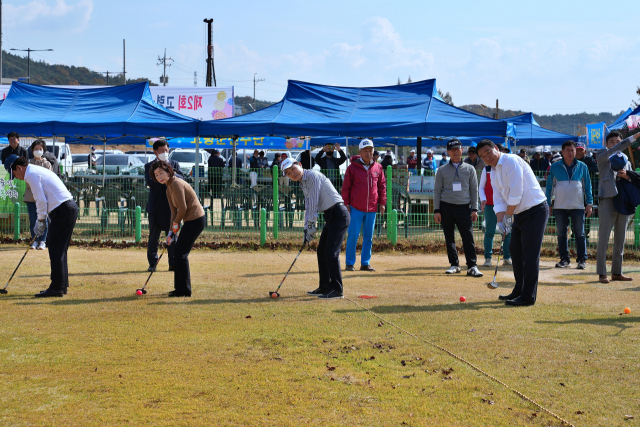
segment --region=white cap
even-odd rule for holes
[[[433,154],[433,151],[430,149],[428,149],[427,152],[427,154]]]
[[[293,158],[287,157],[280,165],[281,170],[283,171],[283,176],[285,170],[293,166],[295,162],[295,161],[291,159]]]
[[[359,150],[360,150],[366,147],[374,147],[374,146],[373,142],[369,139],[363,139],[359,144]]]
[[[410,153],[415,153],[415,150],[411,149],[413,150],[410,150]]]

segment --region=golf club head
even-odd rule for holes
[[[277,292],[269,292],[269,296],[272,298],[276,299],[280,297],[280,294]]]
[[[494,290],[492,289],[496,289],[500,286],[499,285],[497,282],[493,281],[491,283],[490,281],[487,285],[488,288]]]
[[[6,294],[9,292],[5,289],[0,289],[0,294]]]

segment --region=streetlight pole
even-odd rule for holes
[[[256,77],[257,73],[254,73],[253,85],[254,87],[254,94],[253,96],[254,106],[256,102],[255,89],[257,83],[266,80],[264,79],[257,79],[256,81]],[[253,109],[253,106],[252,107]],[[255,112],[255,109],[254,110]]]
[[[30,82],[30,53],[36,51],[53,51],[53,49],[37,49],[39,50],[27,48],[28,49],[17,49],[13,48],[9,50],[16,51],[27,51],[28,53],[28,73],[27,79],[29,84]]]

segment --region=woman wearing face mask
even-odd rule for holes
[[[166,161],[156,161],[151,166],[151,175],[156,183],[166,186],[166,195],[171,211],[171,230],[167,237],[167,246],[175,246],[174,273],[174,286],[175,290],[169,293],[169,297],[190,297],[192,293],[190,277],[190,270],[188,256],[196,240],[204,229],[206,222],[204,210],[191,186],[184,181],[175,177],[173,167]],[[183,220],[182,231],[180,225]]]
[[[53,170],[51,163],[43,157],[46,150],[46,143],[42,140],[38,139],[32,143],[30,149],[32,152],[34,157],[29,162],[30,164],[43,167],[51,171]],[[27,183],[23,199],[27,206],[28,210],[30,225],[31,237],[33,240],[35,236],[34,229],[37,219],[37,211],[35,199],[30,187]],[[31,247],[33,249],[44,250],[46,247],[47,228],[44,233],[34,241]]]

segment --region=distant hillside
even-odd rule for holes
[[[107,85],[106,75],[91,70],[85,67],[80,67],[61,65],[52,65],[42,61],[35,61],[32,59],[30,65],[31,83],[41,85]],[[4,78],[16,78],[27,77],[27,57],[16,55],[3,50],[3,71],[2,73]],[[112,75],[110,72],[109,81],[109,85],[123,85],[122,73]],[[145,78],[138,78],[134,79],[127,79],[127,84],[143,81],[149,81],[150,85],[156,85]]]
[[[236,96],[234,100],[236,106],[241,106],[243,111],[242,114],[246,114],[251,112],[260,110],[274,104],[274,102],[260,100],[256,100],[254,105],[253,97],[249,96]]]
[[[621,113],[614,114],[606,112],[595,114],[588,114],[586,113],[572,114],[538,115],[534,113],[534,117],[540,126],[555,131],[572,135],[576,135],[578,131],[578,125],[582,126],[584,134],[584,124],[598,123],[603,121],[611,125],[624,111],[619,112]],[[460,108],[483,116],[492,117],[495,112],[494,108],[486,108],[479,105],[466,105],[458,107]],[[499,118],[509,118],[526,113],[523,111],[505,110],[499,109]]]

